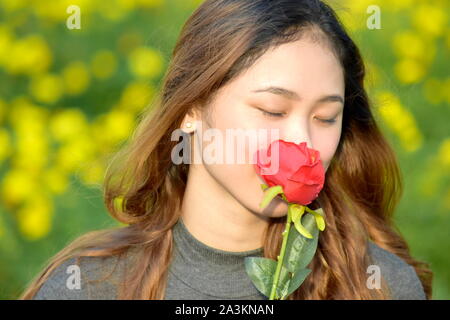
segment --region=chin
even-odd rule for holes
[[[263,210],[259,209],[260,214],[265,215],[263,216],[275,218],[282,217],[287,215],[288,208],[288,204],[283,200],[277,197],[265,208]]]

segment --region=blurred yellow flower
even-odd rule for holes
[[[128,84],[123,91],[120,100],[120,108],[126,110],[137,112],[142,111],[144,107],[148,104],[155,91],[155,89],[149,84],[143,81],[135,81]]]
[[[42,133],[45,129],[47,125],[47,121],[49,114],[48,110],[33,104],[30,100],[26,97],[19,96],[10,102],[10,111],[8,115],[9,120],[15,131],[17,135],[25,135],[38,133]]]
[[[93,58],[91,62],[92,74],[97,78],[101,79],[105,79],[111,77],[115,72],[117,68],[117,59],[115,55],[111,51],[107,50],[101,50],[96,53]]]
[[[5,129],[0,127],[0,164],[7,158],[11,155],[12,151],[11,141],[9,132]]]
[[[62,76],[64,81],[64,89],[67,94],[72,95],[78,95],[82,93],[86,90],[89,85],[90,81],[90,77],[89,72],[84,62],[80,61],[74,61],[65,67],[62,72]]]
[[[438,155],[439,160],[441,164],[442,165],[447,169],[445,170],[450,170],[450,137],[447,137],[442,143],[439,150]]]
[[[430,49],[425,42],[424,38],[419,36],[411,30],[407,30],[396,33],[393,38],[393,45],[395,53],[401,58],[411,58],[421,60],[428,54]]]
[[[154,78],[158,76],[163,70],[163,65],[164,63],[162,55],[157,51],[153,49],[146,47],[139,47],[131,52],[130,56],[128,61],[131,72],[136,76],[142,78]]]
[[[4,24],[0,25],[0,65],[4,65],[6,61],[14,39],[13,33],[10,27]]]
[[[68,188],[69,183],[68,178],[66,172],[63,171],[58,168],[54,167],[48,169],[43,172],[42,177],[44,184],[48,189],[50,191],[55,194],[61,194],[65,192]]]
[[[86,133],[89,125],[85,115],[81,110],[73,108],[68,109],[64,109],[55,114],[50,120],[49,127],[50,132],[54,139],[60,142],[64,142],[75,139],[79,136]]]
[[[447,15],[445,10],[435,5],[429,4],[422,4],[412,10],[412,21],[418,32],[426,34],[428,36],[434,37],[439,36],[448,29],[447,22]]]
[[[0,125],[3,122],[6,116],[6,112],[7,108],[6,104],[1,98],[0,100]]]
[[[81,168],[81,170],[80,177],[83,183],[87,185],[97,184],[101,184],[103,180],[103,178],[105,171],[105,166],[101,161],[97,160],[88,163]]]
[[[421,147],[423,143],[423,137],[417,126],[415,119],[412,113],[403,106],[397,96],[390,92],[380,92],[376,94],[376,99],[379,106],[378,110],[384,121],[396,134],[399,138],[403,148],[409,152],[415,151]]]
[[[103,16],[107,19],[115,22],[121,20],[133,9],[134,5],[134,1],[114,0],[107,1],[99,1],[97,4],[97,11]]]
[[[36,172],[39,172],[45,167],[49,160],[50,152],[49,154],[50,148],[46,136],[42,134],[29,132],[29,134],[23,134],[18,138],[17,145],[17,152],[12,159],[12,163],[14,166]]]
[[[407,84],[414,83],[420,81],[424,76],[426,71],[423,63],[413,59],[406,58],[401,60],[395,64],[394,68],[395,74],[400,81]]]
[[[53,204],[51,200],[48,196],[35,192],[31,197],[27,199],[26,203],[17,212],[17,219],[20,232],[29,240],[33,241],[41,238],[45,236],[50,232],[53,215]]]
[[[52,61],[52,54],[46,42],[41,35],[29,35],[26,37],[13,42],[4,59],[5,68],[9,73],[16,74],[22,73],[25,74],[35,74],[47,71]]]
[[[11,13],[18,10],[23,8],[27,5],[29,1],[27,0],[17,0],[15,1],[0,1],[0,5],[3,10],[8,13]]]
[[[14,148],[16,152],[11,159],[12,165],[36,172],[40,170],[47,163],[49,155],[49,149],[47,131],[47,126],[48,110],[37,106],[31,103],[27,98],[22,97],[18,97],[10,103],[10,111],[8,115],[11,124],[14,131]]]
[[[29,87],[31,95],[39,102],[43,103],[52,104],[59,100],[63,93],[63,83],[61,77],[53,74],[43,74],[32,78]]]
[[[116,143],[120,142],[129,137],[134,127],[135,121],[133,113],[123,110],[112,110],[111,112],[102,115],[96,119],[91,127],[93,133],[92,135],[96,140],[98,145],[104,148],[114,147]]]
[[[34,192],[39,189],[38,186],[38,181],[36,175],[33,175],[23,170],[12,168],[6,172],[1,181],[1,186],[2,198],[4,203],[10,206],[14,206],[20,204],[26,199]]]
[[[90,161],[94,158],[96,150],[96,146],[93,140],[90,136],[86,135],[82,135],[73,140],[66,143],[59,148],[56,153],[56,165],[67,173],[77,171],[82,164],[87,161]]]

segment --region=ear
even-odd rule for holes
[[[197,121],[201,121],[201,112],[199,109],[195,108],[191,108],[187,113],[184,118],[181,124],[181,128],[184,132],[189,133],[194,132],[196,129],[196,125]]]

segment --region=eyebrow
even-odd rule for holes
[[[285,97],[285,98],[293,100],[300,100],[300,96],[295,92],[291,90],[285,88],[273,86],[262,88],[251,91],[256,93],[263,92],[267,92]],[[344,99],[342,96],[338,95],[326,95],[322,97],[316,102],[340,102],[344,105]]]

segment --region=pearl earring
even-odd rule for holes
[[[187,122],[186,125],[187,128],[191,128],[192,127],[192,123],[191,122]]]

